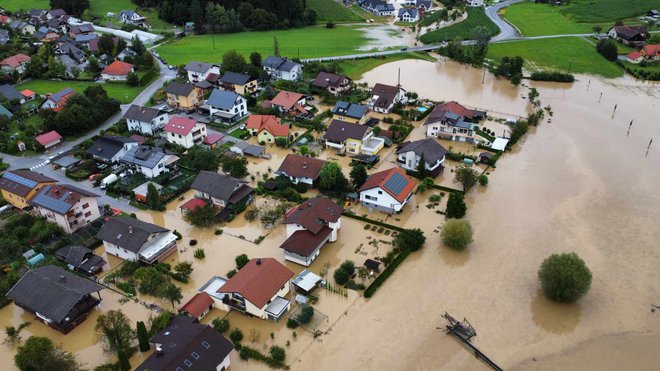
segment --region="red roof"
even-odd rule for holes
[[[27,62],[31,60],[31,57],[27,55],[23,54],[18,54],[13,56],[3,59],[5,60],[0,61],[0,65],[4,65],[8,66],[12,68],[16,68],[18,67],[23,63]]]
[[[211,132],[213,133],[210,133],[204,138],[203,143],[207,145],[212,145],[216,143],[221,140],[224,136],[223,134],[219,133]]]
[[[284,241],[280,247],[281,248],[288,252],[294,253],[301,256],[308,257],[323,243],[328,240],[329,237],[333,230],[329,227],[325,227],[315,234],[307,230],[299,230],[295,232],[288,238]]]
[[[642,51],[644,51],[647,56],[652,56],[659,55],[660,53],[660,44],[654,44],[650,45],[647,45],[643,47]]]
[[[198,317],[202,315],[213,304],[213,300],[208,293],[204,292],[200,292],[195,295],[185,304],[180,308],[180,311],[184,311],[193,316]]]
[[[169,132],[180,135],[185,136],[191,132],[195,126],[197,122],[196,120],[179,116],[172,116],[169,121],[167,125],[162,129],[166,132]]]
[[[392,168],[387,170],[382,171],[372,174],[360,188],[359,191],[360,192],[374,188],[379,187],[384,190],[399,202],[402,203],[413,191],[416,183],[402,171],[397,168]],[[396,193],[391,189],[386,186],[387,181],[396,174],[398,174],[405,178],[406,182],[404,186]]]
[[[636,60],[641,57],[642,57],[642,53],[641,55],[638,51],[633,51],[627,55],[627,58],[631,60]]]
[[[126,75],[133,70],[133,65],[128,63],[123,62],[119,60],[116,60],[105,68],[100,74],[115,75]]]
[[[278,169],[278,173],[284,173],[288,176],[296,178],[308,178],[314,180],[318,178],[321,169],[326,162],[323,160],[318,159],[295,154],[288,154]]]
[[[286,91],[280,91],[276,97],[271,101],[271,104],[277,105],[282,107],[283,109],[288,110],[292,109],[296,103],[304,97],[303,94]]]
[[[202,208],[208,204],[203,200],[198,198],[192,198],[179,207],[183,209],[191,211],[197,208]]]
[[[466,107],[455,101],[451,101],[440,105],[437,109],[441,109],[442,110],[447,111],[463,116],[467,117],[468,119],[472,119],[474,115],[474,110],[466,108]]]
[[[47,146],[56,142],[62,139],[61,135],[55,131],[54,130],[41,135],[40,135],[35,138],[37,142],[44,146]]]
[[[139,144],[143,144],[146,140],[146,138],[144,136],[136,134],[134,134],[130,136],[130,140],[131,139],[135,140]]]
[[[286,213],[284,220],[284,224],[299,224],[312,233],[317,234],[329,223],[337,222],[341,216],[343,209],[327,197],[316,197],[303,202],[301,205],[296,206]]]
[[[9,17],[5,15],[0,15],[0,23],[2,23],[3,24],[8,22],[9,21]]]
[[[35,92],[32,91],[28,89],[27,89],[20,91],[21,95],[22,95],[27,98],[31,97],[35,95]]]
[[[247,128],[256,129],[259,133],[263,130],[267,131],[276,137],[284,137],[288,136],[289,132],[289,125],[281,125],[281,120],[275,116],[271,115],[251,115],[247,121]]]
[[[238,293],[258,308],[263,308],[283,286],[284,287],[294,274],[293,272],[276,260],[272,258],[261,258],[259,259],[253,259],[249,262],[225,283],[217,292],[220,293]]]

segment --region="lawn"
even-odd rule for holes
[[[419,59],[431,61],[435,61],[435,59],[426,53],[415,53],[411,52],[409,53],[401,53],[375,58],[369,58],[353,60],[341,61],[339,63],[342,73],[353,80],[357,80],[361,78],[362,74],[384,64],[396,61],[408,59]]]
[[[525,60],[525,68],[530,71],[547,70],[555,70],[566,72],[570,64],[572,73],[581,73],[599,75],[610,78],[623,76],[623,71],[616,64],[608,61],[595,51],[595,47],[580,37],[565,37],[559,38],[519,41],[503,43],[489,44],[488,58],[498,61],[505,56],[522,56]]]
[[[0,6],[9,11],[15,12],[22,9],[26,10],[35,9],[50,9],[49,0],[2,0]]]
[[[234,49],[246,57],[252,52],[257,51],[265,57],[273,54],[273,38],[277,37],[279,42],[281,56],[307,58],[340,55],[354,54],[359,47],[367,42],[361,31],[349,26],[338,26],[332,30],[321,26],[297,29],[259,32],[246,32],[231,34],[215,34],[215,51],[213,47],[213,35],[200,35],[185,37],[178,41],[160,46],[156,50],[170,64],[179,65],[194,61],[219,62],[226,51]]]
[[[110,1],[106,0],[90,0],[90,11],[94,14],[104,16],[108,12],[112,12],[118,14],[123,10],[136,10],[136,5],[129,0],[114,0]]]
[[[345,6],[341,3],[334,0],[307,0],[306,4],[309,8],[315,10],[318,16],[317,20],[322,22],[327,21],[332,21],[336,22],[343,21],[362,21],[363,19],[350,8]]]
[[[421,36],[420,40],[424,43],[427,44],[453,40],[458,37],[465,39],[470,39],[473,29],[479,26],[485,26],[494,36],[499,32],[499,28],[486,16],[484,9],[480,7],[476,8],[472,7],[467,7],[468,17],[463,21],[453,25],[429,32]]]
[[[574,22],[562,13],[558,11],[559,7],[551,6],[547,4],[537,3],[523,2],[504,8],[503,15],[507,20],[518,28],[524,36],[535,36],[559,34],[588,33],[592,32],[591,26]]]
[[[660,0],[573,0],[571,5],[559,8],[562,13],[578,22],[590,23],[612,21],[634,17],[645,14],[648,10],[660,8]]]
[[[82,93],[87,87],[95,85],[102,85],[107,92],[109,96],[118,100],[123,104],[129,103],[142,91],[144,87],[130,87],[122,83],[98,83],[88,82],[66,81],[44,80],[32,80],[17,86],[17,90],[29,89],[39,94],[55,93],[56,92],[67,87],[71,88],[77,92]]]

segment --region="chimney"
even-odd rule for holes
[[[64,275],[60,275],[59,277],[59,281],[62,282],[66,282],[66,277]]]
[[[156,352],[157,356],[162,356],[164,352],[163,351],[162,347],[161,346],[157,346],[156,348]]]
[[[134,227],[130,226],[128,228],[128,233],[131,234],[133,233],[133,228]]]
[[[258,258],[256,260],[256,265],[261,265],[261,260],[262,259]]]
[[[308,163],[306,162],[303,163],[303,167],[305,170],[308,166]]]

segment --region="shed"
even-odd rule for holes
[[[59,166],[64,169],[66,169],[80,162],[80,159],[78,159],[70,155],[66,155],[56,159],[52,161],[52,163]]]
[[[154,185],[159,192],[160,192],[163,187],[160,185],[156,183],[152,182],[145,182],[133,190],[135,200],[140,201],[146,203],[149,183],[150,184],[154,184]]]
[[[318,285],[322,281],[321,277],[306,269],[305,268],[292,282],[297,291],[302,293],[307,294],[311,293]]]
[[[366,259],[364,263],[364,267],[368,269],[369,271],[378,273],[379,271],[380,273],[379,267],[381,263],[378,261],[371,259]]]
[[[500,138],[499,137],[495,139],[495,141],[491,144],[491,148],[496,150],[503,151],[505,150],[507,145],[510,139]]]

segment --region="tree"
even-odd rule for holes
[[[141,352],[145,352],[149,350],[150,349],[149,338],[145,323],[142,321],[138,321],[136,330],[139,343],[139,349]]]
[[[235,261],[237,270],[239,270],[243,268],[250,260],[248,256],[245,254],[240,254],[235,257]]]
[[[432,189],[435,184],[435,182],[433,178],[429,177],[425,177],[422,181],[418,186],[417,188],[417,192],[422,193],[429,189]]]
[[[224,53],[222,61],[223,71],[230,71],[239,73],[243,73],[246,69],[247,63],[244,57],[235,50],[230,50]]]
[[[81,364],[77,360],[74,354],[65,351],[53,344],[51,340],[45,337],[31,336],[27,340],[23,345],[19,346],[16,354],[14,357],[14,363],[21,371],[75,371],[82,370]]]
[[[239,328],[235,328],[230,334],[229,336],[231,340],[235,343],[236,343],[240,342],[243,338],[243,334],[241,330]]]
[[[616,61],[618,57],[618,53],[617,46],[614,40],[608,39],[602,39],[597,42],[596,50],[608,60],[611,61]]]
[[[571,303],[576,301],[588,292],[592,279],[592,275],[585,263],[576,253],[563,253],[561,254],[554,254],[544,260],[538,272],[539,281],[544,292],[550,299],[559,302]]]
[[[348,189],[348,181],[341,170],[341,167],[336,162],[331,162],[323,165],[319,174],[318,181],[318,186],[321,191],[331,195],[340,195]]]
[[[166,328],[170,323],[174,317],[174,314],[171,312],[166,310],[154,317],[150,317],[148,321],[149,323],[149,336],[151,337]]]
[[[600,26],[595,26],[591,28],[593,29],[591,30],[593,30],[595,34],[597,34],[601,33],[602,29],[602,27]]]
[[[394,246],[400,249],[407,249],[411,251],[417,251],[425,244],[426,238],[422,230],[418,228],[413,229],[407,229],[398,233],[394,238],[392,242]]]
[[[165,285],[163,290],[162,297],[170,301],[174,309],[176,303],[180,303],[183,296],[181,290],[182,289],[171,282]]]
[[[184,219],[191,224],[198,227],[203,228],[209,228],[218,223],[219,221],[217,215],[218,211],[210,204],[207,204],[201,207],[197,206],[193,209],[188,211],[184,214]]]
[[[112,34],[106,33],[107,34],[102,34],[98,42],[98,49],[99,55],[106,54],[110,56],[116,55],[114,53],[115,46],[114,43],[113,36]]]
[[[76,16],[81,16],[85,10],[89,9],[90,5],[89,0],[50,0],[50,9],[56,9],[60,8],[64,10],[68,14]]]
[[[131,49],[138,55],[143,55],[147,50],[142,41],[136,36],[132,38],[131,43]]]
[[[365,165],[361,163],[357,163],[352,169],[350,173],[351,182],[356,189],[360,187],[368,178],[368,173],[367,173]]]
[[[286,358],[286,353],[284,349],[282,347],[274,345],[275,346],[271,346],[270,351],[269,350],[272,359],[278,362],[283,363]]]
[[[343,269],[339,268],[334,272],[333,277],[336,283],[340,285],[344,285],[349,281],[350,277],[349,273]]]
[[[171,275],[175,280],[185,283],[187,283],[190,276],[193,271],[192,263],[188,261],[183,261],[176,264]]]
[[[484,26],[477,26],[472,30],[471,35],[471,39],[475,41],[474,48],[472,49],[473,59],[481,61],[486,55],[488,50],[488,46],[491,36],[491,32]]]
[[[154,183],[150,182],[148,185],[146,198],[147,204],[149,208],[155,210],[159,210],[161,207],[161,199],[160,194]]]
[[[22,322],[18,327],[10,326],[5,327],[5,333],[6,337],[3,343],[11,345],[15,345],[21,342],[20,332],[26,327],[32,323],[30,322]],[[7,292],[7,290],[2,290],[2,292]]]
[[[207,150],[202,148],[198,146],[194,146],[188,150],[185,156],[179,161],[185,163],[186,166],[198,171],[201,170],[217,172],[220,162],[220,158],[216,152],[211,150]]]
[[[118,354],[119,368],[121,371],[130,371],[131,367],[130,362],[127,355],[125,351],[121,350]]]
[[[302,306],[301,311],[296,317],[296,320],[299,324],[304,325],[309,323],[312,319],[314,315],[314,308],[311,306],[306,304]]]
[[[222,170],[226,173],[229,173],[232,177],[239,178],[245,178],[248,174],[247,165],[247,161],[245,157],[228,157],[223,157],[220,161],[222,166]]]
[[[139,84],[140,83],[138,74],[135,72],[129,72],[127,76],[126,82],[128,86],[138,86]]]
[[[109,310],[107,313],[99,315],[95,327],[96,332],[103,342],[104,349],[108,352],[114,352],[118,353],[122,351],[126,352],[130,349],[136,334],[132,327],[128,318],[121,310]]]
[[[426,161],[423,153],[422,153],[418,162],[416,171],[417,173],[417,177],[421,179],[427,178],[426,177],[428,172],[426,168]]]
[[[280,47],[278,38],[275,35],[273,38],[273,54],[276,56],[280,56]]]
[[[467,211],[467,207],[465,203],[463,194],[454,192],[449,194],[449,196],[445,212],[446,217],[450,219],[453,218],[459,219],[464,217]]]
[[[308,25],[313,25],[316,23],[318,16],[317,12],[312,9],[307,8],[303,13],[303,19],[305,24]]]
[[[489,180],[487,175],[483,174],[479,176],[478,180],[480,185],[485,186],[488,184]]]
[[[262,57],[260,53],[258,52],[252,52],[249,57],[251,65],[257,68],[261,68],[262,61]]]
[[[441,237],[444,244],[453,249],[458,250],[463,250],[472,242],[473,234],[473,230],[469,221],[465,219],[448,219],[446,222],[441,231]]]
[[[229,329],[230,325],[229,326],[229,321],[225,319],[216,318],[212,321],[212,325],[214,329],[222,334],[226,333]]]
[[[477,182],[478,178],[478,172],[468,165],[461,165],[455,169],[455,173],[454,182],[460,184],[463,188],[464,193],[473,186]]]

